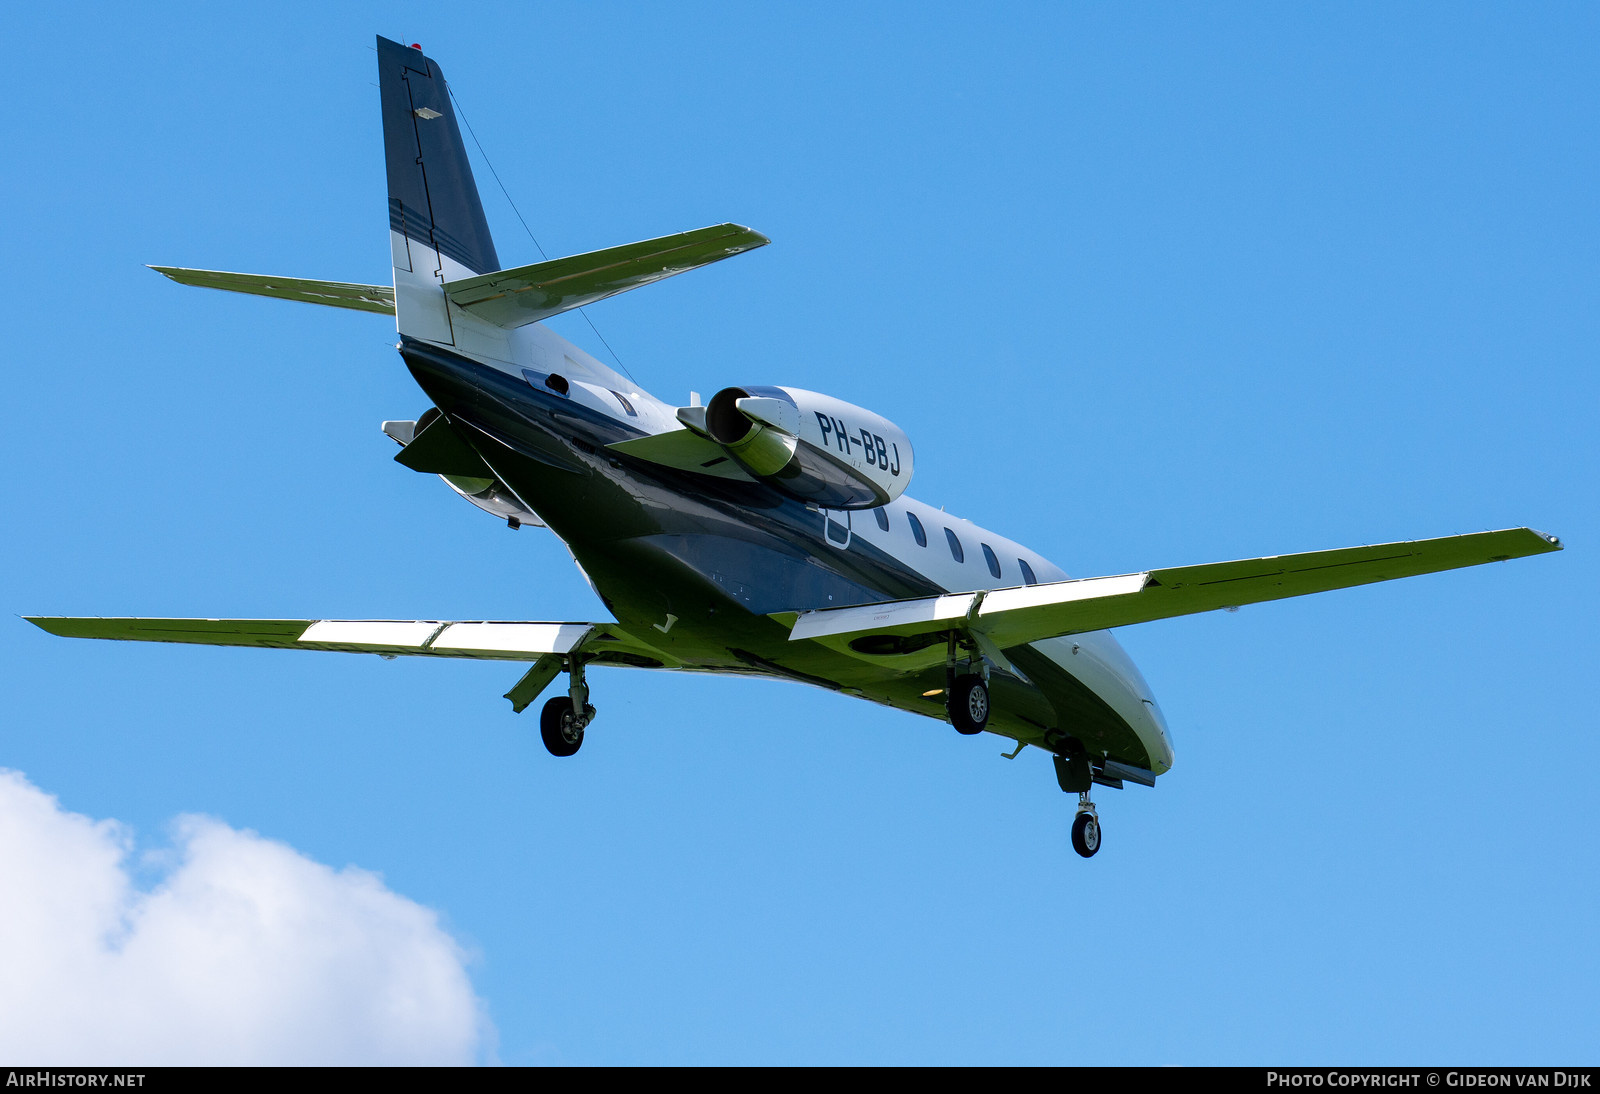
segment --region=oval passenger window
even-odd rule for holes
[[[917,517],[913,513],[908,513],[907,516],[914,538],[918,546],[923,547],[927,547],[927,538],[923,526]]]
[[[952,556],[959,563],[964,562],[964,551],[959,540],[953,531],[946,527],[945,531]]]
[[[997,579],[1001,578],[1001,569],[997,558],[993,550],[985,543],[981,545],[988,569],[993,577]]]

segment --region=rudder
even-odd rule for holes
[[[454,341],[441,282],[499,270],[500,266],[441,67],[417,48],[409,48],[379,36],[377,41],[398,329],[403,333],[447,344]]]

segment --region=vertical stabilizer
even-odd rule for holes
[[[449,305],[442,288],[442,282],[499,270],[499,264],[442,71],[423,51],[381,37],[377,38],[396,304],[397,327],[402,334],[445,344],[455,344]]]

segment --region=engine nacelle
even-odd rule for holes
[[[913,474],[913,453],[907,434],[885,418],[832,397],[799,389],[771,387],[733,387],[718,392],[706,406],[706,432],[747,472],[786,494],[832,509],[866,509],[883,505],[902,495]]]

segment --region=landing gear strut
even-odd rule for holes
[[[542,708],[540,720],[541,738],[548,751],[555,756],[564,757],[574,755],[581,747],[585,729],[593,720],[596,714],[595,708],[589,704],[583,660],[573,655],[567,666],[570,680],[569,695],[552,697]]]

